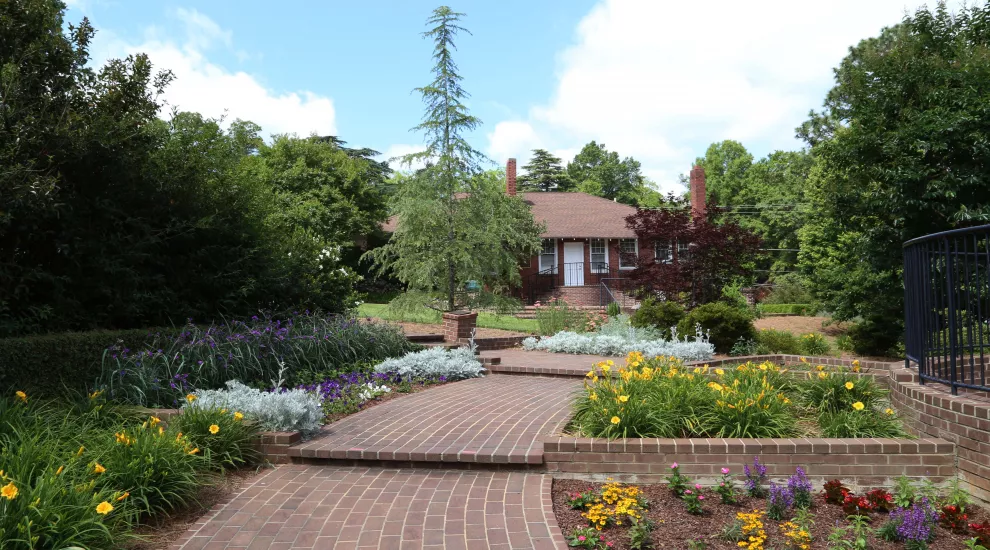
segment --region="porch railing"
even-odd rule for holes
[[[610,267],[607,263],[600,263],[572,262],[542,270],[529,276],[528,292],[525,298],[528,305],[532,305],[539,300],[560,287],[569,286],[599,286],[602,280],[608,278],[618,278],[618,270]]]

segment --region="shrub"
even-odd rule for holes
[[[800,343],[801,353],[806,355],[819,356],[831,354],[831,347],[823,335],[816,333],[809,333],[801,336]]]
[[[744,356],[755,355],[759,353],[759,349],[757,341],[753,339],[747,339],[744,337],[740,337],[730,350],[728,354],[731,356]]]
[[[717,352],[725,353],[729,352],[735,342],[740,338],[755,338],[755,330],[751,316],[748,312],[733,307],[724,303],[708,303],[700,306],[689,312],[678,324],[678,333],[689,334],[698,326],[708,334],[709,340],[714,346]]]
[[[323,415],[318,397],[301,389],[289,389],[280,388],[272,392],[263,391],[251,388],[235,380],[226,382],[227,390],[202,390],[192,393],[183,408],[194,407],[209,409],[225,409],[243,413],[247,419],[256,422],[261,429],[267,431],[298,431],[308,434],[317,431],[322,423]]]
[[[197,406],[184,407],[178,416],[171,421],[195,448],[199,448],[212,469],[219,470],[255,463],[260,457],[255,446],[260,439],[260,431],[256,423],[247,419],[242,411],[232,409]]]
[[[438,378],[442,376],[447,380],[459,380],[481,376],[484,369],[481,363],[476,359],[473,351],[467,348],[448,350],[442,347],[433,347],[421,351],[409,353],[402,357],[384,361],[375,367],[375,371],[381,373],[393,373],[405,379]]]
[[[155,331],[143,329],[116,331],[106,330],[52,334],[0,339],[0,388],[17,388],[37,397],[53,397],[87,390],[99,375],[101,358],[108,347],[117,344],[138,349],[155,338]]]
[[[617,302],[609,302],[606,308],[606,315],[609,317],[613,317],[618,316],[621,312],[621,308]]]
[[[757,332],[757,354],[801,354],[800,340],[791,332],[772,329],[763,329]]]
[[[852,339],[848,334],[843,334],[836,337],[836,346],[838,350],[845,352],[850,352],[854,350],[854,344]]]
[[[596,333],[580,334],[564,331],[549,337],[529,338],[523,341],[523,348],[529,350],[542,350],[558,353],[588,354],[612,356],[623,356],[637,350],[648,356],[672,356],[687,360],[705,360],[713,357],[714,349],[703,334],[696,333],[693,340],[688,338],[678,339],[676,333],[672,335],[672,340],[664,340],[658,330],[651,328],[639,328],[630,326],[628,316],[620,315],[600,327]]]
[[[807,380],[799,384],[799,390],[806,406],[820,412],[834,412],[860,410],[874,411],[876,409],[885,410],[887,391],[880,388],[872,376],[860,376],[841,367],[830,368],[820,365],[807,374]],[[856,406],[858,402],[862,407]]]
[[[631,325],[635,327],[651,327],[659,330],[663,337],[670,338],[670,329],[677,326],[685,315],[685,310],[679,303],[671,301],[661,301],[651,297],[643,301],[630,319]]]
[[[365,361],[378,361],[406,353],[413,347],[397,327],[335,315],[327,316],[306,313],[282,320],[253,318],[248,322],[234,321],[205,327],[189,324],[176,336],[160,333],[149,346],[135,351],[120,345],[112,347],[104,356],[98,387],[107,390],[111,398],[117,401],[146,406],[178,406],[186,394],[193,390],[220,389],[229,379],[241,380],[247,383],[265,383],[271,385],[284,376],[288,383]]]
[[[890,324],[898,325],[898,323],[868,319],[856,323],[850,328],[848,334],[852,342],[853,350],[856,354],[868,356],[882,356],[893,355],[892,351],[898,346],[898,334],[903,334],[903,330],[891,330]]]

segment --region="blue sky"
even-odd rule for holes
[[[457,56],[473,112],[486,124],[471,137],[474,145],[500,164],[513,155],[524,165],[530,149],[542,146],[567,160],[591,138],[643,162],[644,171],[664,190],[676,190],[677,175],[688,171],[692,162],[713,140],[738,139],[759,157],[774,150],[799,148],[792,131],[812,108],[817,110],[832,82],[832,69],[856,41],[874,35],[922,3],[917,0],[740,1],[714,0],[699,4],[668,0],[480,0],[452,3],[450,7],[467,14],[464,24],[473,34],[461,36]],[[368,146],[390,155],[414,151],[422,139],[408,130],[420,120],[423,104],[411,90],[430,81],[431,45],[420,37],[425,19],[437,3],[414,0],[368,2],[318,1],[179,1],[69,0],[68,22],[87,16],[99,32],[92,51],[95,64],[138,51],[148,53],[158,67],[172,69],[178,78],[163,98],[178,109],[254,120],[268,133],[336,134],[355,146]]]

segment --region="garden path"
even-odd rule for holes
[[[408,462],[444,462],[539,465],[543,462],[543,436],[559,433],[570,414],[569,404],[582,385],[577,379],[491,374],[485,377],[457,382],[389,401],[325,426],[316,438],[289,449],[289,456],[317,459],[397,461]]]
[[[402,550],[413,549],[567,549],[551,509],[550,476],[539,473],[302,465],[282,465],[258,477],[251,485],[195,525],[172,548],[178,550],[332,549],[336,550],[373,548]]]

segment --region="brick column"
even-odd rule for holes
[[[692,216],[694,220],[704,220],[706,213],[706,180],[704,168],[699,165],[693,167],[690,173],[690,197]]]
[[[511,158],[507,160],[506,171],[506,193],[511,196],[515,196],[517,194],[516,173],[516,158]]]
[[[477,312],[450,312],[443,314],[443,321],[444,341],[450,343],[456,343],[461,339],[468,339],[476,326]]]

